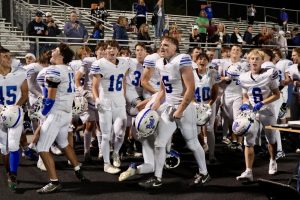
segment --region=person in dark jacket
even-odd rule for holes
[[[147,12],[147,8],[144,0],[138,0],[138,3],[135,8],[136,10],[136,25],[138,31],[140,27],[143,23],[146,23]]]
[[[243,39],[246,43],[247,44],[252,44],[253,40],[252,42],[252,36],[253,28],[250,24],[247,28],[247,29],[244,34]]]
[[[126,44],[124,45],[128,44],[128,35],[126,29],[126,18],[124,16],[120,16],[117,21],[117,25],[116,23],[113,28],[114,30],[113,35],[113,39],[118,40],[127,40],[125,41],[118,41],[119,44]]]

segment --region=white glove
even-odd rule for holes
[[[95,107],[97,108],[98,112],[104,112],[104,110],[100,102],[100,100],[98,97],[95,101]]]

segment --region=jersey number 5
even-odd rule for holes
[[[172,93],[172,87],[171,83],[167,83],[169,82],[169,77],[167,76],[162,76],[162,81],[165,87],[166,93]]]

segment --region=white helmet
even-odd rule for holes
[[[237,79],[239,76],[241,72],[241,66],[234,64],[232,65],[230,65],[227,70],[227,76],[231,79]]]
[[[167,169],[173,169],[179,166],[180,162],[180,154],[176,151],[172,149],[171,150],[168,154],[167,152],[167,154],[164,166]]]
[[[38,98],[37,101],[32,104],[32,107],[31,105],[28,111],[30,113],[28,113],[31,120],[35,119],[39,119],[39,115],[40,111],[42,108],[43,104],[43,100],[42,98]]]
[[[237,135],[240,136],[242,136],[246,134],[253,134],[257,133],[259,128],[259,124],[255,117],[255,113],[253,111],[249,110],[244,110],[238,115],[237,119],[233,122],[232,127],[233,132]]]
[[[88,110],[88,102],[86,98],[82,96],[75,96],[73,103],[72,112],[73,115],[77,115],[82,113]]]
[[[2,122],[5,127],[9,128],[13,128],[17,126],[22,120],[23,115],[23,111],[22,108],[16,105],[9,105],[4,107],[1,113]]]
[[[210,106],[207,104],[199,103],[195,103],[197,118],[196,117],[197,121],[197,125],[200,126],[202,126],[206,124],[209,120],[212,114],[212,110]]]
[[[158,125],[159,119],[160,118],[157,112],[148,108],[144,108],[146,109],[141,110],[136,117],[135,122],[135,126],[137,130],[137,134],[138,138],[144,138],[154,134],[155,131]]]
[[[137,108],[136,109],[137,103],[141,101],[140,98],[137,98],[131,101],[131,102],[126,104],[126,111],[129,116],[135,117],[139,112]]]

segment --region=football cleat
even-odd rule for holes
[[[59,182],[54,184],[54,183],[51,182],[49,183],[43,187],[37,190],[36,192],[42,194],[44,194],[56,192],[60,191],[62,189],[62,185]]]
[[[139,182],[139,185],[144,188],[148,189],[152,189],[159,188],[162,186],[162,181],[158,180],[158,178],[154,176],[147,180],[142,182]]]
[[[252,182],[253,180],[253,175],[252,171],[244,171],[240,176],[236,177],[236,180],[242,182]]]

